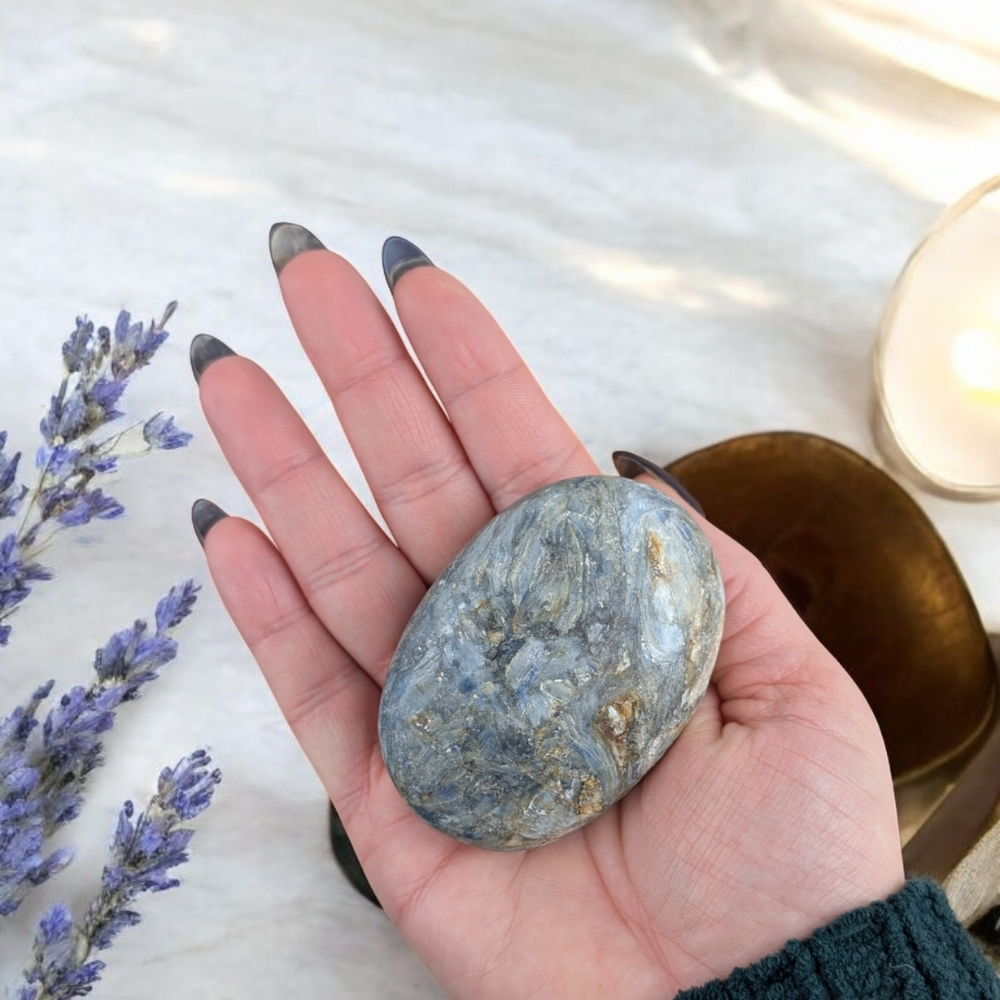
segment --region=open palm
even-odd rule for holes
[[[296,255],[281,272],[280,283],[293,326],[327,389],[392,537],[385,534],[341,478],[268,374],[241,356],[224,357],[203,369],[201,403],[226,456],[260,513],[274,542],[248,521],[226,517],[204,541],[219,593],[333,801],[385,911],[446,990],[455,998],[665,998],[757,959],[853,908],[900,889],[903,875],[889,767],[876,722],[858,689],[795,615],[762,567],[746,550],[701,519],[723,572],[727,597],[726,631],[710,689],[676,743],[635,789],[591,824],[553,843],[527,852],[496,853],[462,845],[422,823],[397,794],[381,759],[376,727],[379,693],[397,641],[424,591],[480,527],[523,495],[553,481],[600,471],[483,306],[457,279],[430,265],[401,275],[393,289],[397,311],[426,381],[373,292],[346,260],[325,249]]]

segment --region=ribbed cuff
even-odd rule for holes
[[[915,1000],[1000,1000],[1000,979],[953,914],[942,890],[930,880],[914,879],[892,897],[842,915],[804,942],[791,940],[783,950],[748,967],[734,970],[729,977],[679,994],[677,1000]]]

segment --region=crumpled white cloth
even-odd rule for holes
[[[160,766],[206,743],[226,775],[215,806],[201,819],[183,889],[141,901],[144,920],[110,951],[100,997],[248,996],[437,997],[441,992],[383,916],[345,885],[328,854],[322,791],[214,594],[187,520],[191,500],[204,494],[236,514],[252,514],[201,418],[185,352],[191,335],[209,331],[265,365],[284,386],[349,480],[367,498],[359,471],[288,325],[266,253],[266,232],[274,220],[298,221],[355,262],[387,305],[378,252],[386,235],[404,234],[472,287],[495,313],[605,471],[616,447],[664,461],[724,438],[756,430],[797,429],[823,433],[875,458],[868,428],[870,354],[882,304],[909,251],[945,205],[1000,167],[1000,29],[991,2],[743,0],[495,0],[492,4],[390,0],[240,0],[232,3],[41,0],[0,6],[0,424],[29,455],[37,444],[37,424],[59,375],[59,347],[78,312],[108,323],[122,306],[148,319],[173,297],[181,302],[164,355],[136,381],[130,413],[170,412],[198,437],[191,448],[126,466],[113,489],[130,510],[125,520],[69,535],[51,557],[59,579],[38,587],[0,660],[4,709],[50,675],[62,686],[86,680],[93,649],[187,575],[207,582],[197,613],[181,634],[181,658],[117,726],[83,818],[68,833],[82,847],[76,864],[3,928],[0,962],[8,977],[21,966],[40,905],[60,897],[82,907],[93,889],[119,802],[148,796]],[[1000,627],[1000,507],[918,497],[954,551],[988,626]]]

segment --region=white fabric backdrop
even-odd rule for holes
[[[253,515],[202,421],[186,357],[190,337],[208,331],[265,365],[286,389],[351,482],[364,494],[357,467],[287,324],[265,247],[275,220],[298,221],[355,262],[390,308],[378,261],[383,238],[401,233],[470,285],[493,310],[606,472],[615,447],[666,460],[723,438],[756,430],[801,429],[831,436],[874,458],[868,430],[869,356],[883,300],[911,248],[947,202],[1000,168],[1000,28],[991,3],[884,0],[826,3],[791,0],[510,0],[457,4],[453,0],[99,1],[40,0],[0,6],[0,424],[29,455],[37,444],[37,423],[59,375],[59,347],[78,312],[108,323],[123,306],[148,319],[174,296],[182,302],[162,357],[136,381],[130,412],[168,411],[198,436],[189,451],[157,455],[124,469],[113,490],[129,507],[126,520],[72,533],[51,556],[60,577],[28,602],[0,662],[4,711],[50,674],[63,686],[86,680],[93,649],[187,575],[209,582],[187,518],[191,500],[205,494],[236,514]],[[196,614],[181,634],[181,657],[118,724],[84,814],[67,838],[83,846],[78,862],[2,928],[0,962],[8,982],[26,956],[33,918],[54,897],[83,904],[94,887],[119,801],[147,797],[160,766],[205,743],[226,774],[214,807],[202,817],[182,890],[143,900],[144,922],[115,945],[98,997],[120,998],[320,996],[433,998],[441,993],[386,920],[343,882],[328,852],[323,794],[208,583]],[[989,627],[1000,627],[1000,509],[917,496],[953,549]]]

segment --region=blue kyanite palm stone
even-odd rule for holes
[[[385,764],[398,790],[424,821],[461,841],[490,849],[513,850],[542,845],[588,822],[627,792],[653,766],[686,723],[707,686],[720,643],[725,592],[709,541],[686,511],[658,491],[629,479],[593,476],[561,481],[528,495],[488,522],[433,584],[406,627],[392,662],[380,702],[379,731]]]

